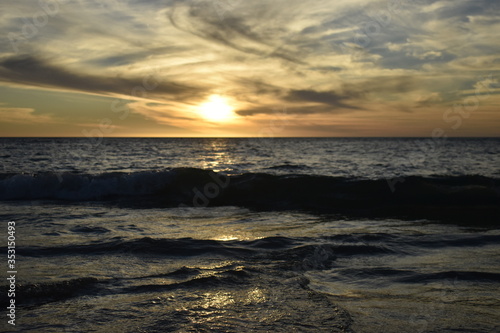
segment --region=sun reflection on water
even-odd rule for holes
[[[201,307],[206,308],[204,309],[215,308],[220,309],[227,306],[231,304],[234,304],[235,302],[234,296],[230,293],[226,292],[218,292],[214,293],[207,293],[203,294],[204,300],[204,301],[201,305]]]
[[[238,237],[231,235],[222,235],[222,236],[215,238],[215,240],[220,241],[224,241],[239,240],[239,237]]]
[[[204,146],[204,151],[201,157],[201,167],[205,169],[209,169],[215,172],[232,171],[233,169],[228,165],[233,165],[235,161],[231,153],[230,148],[234,148],[234,146],[230,146],[228,141],[224,139],[214,139]]]

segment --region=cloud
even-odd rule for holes
[[[242,15],[243,10],[249,10],[248,7],[239,10],[229,7],[223,11],[223,16],[218,6],[207,2],[199,2],[191,3],[187,2],[173,7],[168,13],[168,17],[173,26],[182,31],[241,52],[262,57],[275,58],[298,64],[305,64],[304,60],[300,59],[287,50],[283,49],[287,40],[282,38],[286,34],[283,28],[275,24],[278,17],[269,14],[278,14],[268,2],[261,5],[270,10],[266,12],[263,8],[255,7],[249,9],[259,16],[248,15]],[[257,16],[258,22],[254,21]]]
[[[35,123],[39,124],[46,123],[57,123],[57,121],[48,115],[44,115],[34,114],[35,110],[30,108],[6,107],[0,107],[0,119],[5,123],[20,123],[18,124]]]
[[[342,71],[344,68],[336,66],[318,66],[314,67],[310,67],[309,69],[315,71],[319,71],[323,73],[338,72]]]
[[[337,109],[321,105],[311,105],[309,106],[302,106],[298,107],[292,106],[288,106],[286,109],[286,114],[291,115],[305,115],[327,113],[337,114],[347,112],[344,110]],[[281,111],[272,106],[264,107],[259,107],[237,110],[236,113],[241,116],[269,115],[281,114]]]
[[[34,86],[58,88],[85,92],[105,94],[116,94],[131,95],[135,97],[144,97],[150,90],[152,94],[166,96],[177,99],[188,99],[204,92],[203,88],[162,81],[153,75],[131,78],[99,76],[75,72],[54,65],[42,59],[32,56],[23,56],[21,57],[11,57],[0,61],[0,80],[9,83],[15,83],[30,86]]]
[[[439,93],[433,93],[423,96],[419,96],[419,97],[416,102],[414,107],[429,107],[438,103],[442,102],[443,100]]]
[[[379,76],[366,80],[364,80],[358,83],[349,84],[345,84],[346,89],[358,92],[358,94],[377,93],[381,93],[394,94],[407,92],[411,91],[419,86],[420,77],[413,75],[401,75],[397,76],[393,75],[394,76]]]
[[[344,94],[340,94],[333,91],[320,92],[312,90],[291,90],[285,98],[286,100],[294,102],[296,101],[303,102],[310,102],[323,104],[328,105],[332,107],[338,108],[342,108],[357,109],[357,107],[347,105],[344,101],[360,95],[354,92],[344,92]]]
[[[123,66],[128,65],[132,65],[142,61],[146,60],[152,56],[160,54],[163,56],[176,52],[182,51],[188,49],[185,47],[171,45],[162,47],[142,49],[122,54],[117,54],[113,53],[104,55],[90,59],[84,61],[84,63],[99,67],[106,67],[104,68]]]
[[[147,118],[154,120],[159,124],[172,124],[173,121],[184,121],[186,122],[195,121],[198,119],[195,117],[189,117],[188,115],[184,115],[180,114],[167,105],[159,103],[146,103],[141,101],[137,101],[129,104],[130,109],[136,113],[141,114]]]
[[[454,19],[465,22],[469,22],[469,17],[478,16],[496,16],[496,14],[500,9],[500,4],[495,0],[476,0],[472,1],[466,0],[460,0],[458,1],[440,1],[443,5],[436,10],[436,14],[439,19]]]
[[[263,94],[269,94],[278,104],[287,106],[288,113],[293,114],[304,114],[302,115],[321,113],[336,114],[347,113],[365,109],[364,104],[376,99],[385,98],[392,100],[396,100],[400,98],[402,93],[410,92],[417,88],[421,79],[413,76],[397,76],[395,77],[377,77],[367,80],[360,81],[355,83],[344,84],[336,91],[332,90],[328,91],[319,91],[311,89],[292,89],[288,90],[276,87],[269,87],[262,83],[254,83],[256,87],[260,87],[259,92]],[[260,114],[272,114],[276,112],[274,107],[265,105],[264,106],[250,107],[239,109],[236,113],[243,116],[252,116]],[[407,111],[407,109],[402,108],[401,111]],[[292,107],[289,103],[293,103]]]

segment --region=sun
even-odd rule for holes
[[[227,99],[219,95],[211,95],[205,103],[201,104],[198,108],[202,116],[206,119],[210,121],[217,122],[224,122],[228,121],[232,119],[234,115],[233,110],[233,106],[229,105]]]

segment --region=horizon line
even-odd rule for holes
[[[101,140],[108,139],[282,139],[315,138],[321,138],[325,139],[330,138],[340,138],[344,139],[353,138],[391,138],[395,139],[402,138],[421,138],[439,140],[447,139],[488,138],[500,138],[500,134],[499,136],[452,136],[443,137],[421,136],[282,136],[270,137],[248,136],[198,136],[200,137],[192,136],[173,137],[163,136],[107,136],[100,138]],[[0,139],[90,139],[92,140],[99,139],[98,137],[74,136],[0,136]]]

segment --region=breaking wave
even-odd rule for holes
[[[129,205],[164,207],[187,206],[199,207],[229,205],[269,210],[307,210],[333,212],[348,215],[365,215],[385,217],[392,215],[403,216],[414,216],[416,211],[424,211],[438,219],[461,216],[461,207],[469,207],[468,212],[484,221],[498,220],[500,197],[500,179],[490,178],[482,176],[440,176],[429,177],[413,176],[394,180],[390,179],[366,179],[308,175],[274,175],[262,173],[250,173],[235,175],[226,175],[208,170],[189,168],[178,168],[169,170],[128,173],[107,173],[98,175],[63,173],[17,174],[0,174],[0,200],[38,200],[42,199],[72,201],[128,201]],[[441,207],[453,207],[453,211],[440,210]],[[474,211],[470,207],[478,207],[478,212]]]

